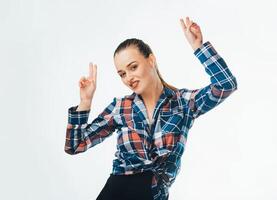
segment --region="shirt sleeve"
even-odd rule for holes
[[[117,127],[117,123],[116,122],[115,117],[118,112],[120,101],[118,98],[114,98],[112,102],[89,124],[87,123],[90,111],[91,110],[80,111],[76,111],[78,106],[73,106],[68,109],[68,123],[66,129],[66,137],[64,149],[65,152],[72,155],[77,154],[83,152],[97,144],[101,143],[103,141],[114,132]]]
[[[194,51],[194,54],[205,68],[206,73],[210,76],[210,84],[202,88],[190,90],[188,89],[181,89],[182,96],[188,100],[189,107],[193,118],[196,118],[212,109],[221,103],[237,89],[237,84],[236,77],[232,74],[224,60],[217,52],[210,42],[208,40],[200,47]]]

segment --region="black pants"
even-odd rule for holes
[[[110,176],[106,182],[105,185],[98,196],[96,200],[153,200],[152,191],[151,192],[151,187],[153,172],[151,171],[143,171],[145,172],[129,175],[116,175],[110,174]]]

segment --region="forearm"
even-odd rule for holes
[[[208,40],[198,49],[194,52],[195,55],[199,60],[205,67],[205,71],[209,74],[210,78],[212,84],[218,88],[223,90],[228,91],[237,89],[237,84],[236,79],[225,62],[223,58],[219,55],[215,49]]]
[[[66,137],[64,149],[66,153],[73,155],[79,153],[86,151],[86,147],[89,142],[88,141],[87,136],[89,133],[87,127],[87,123],[89,116],[89,110],[80,111],[76,111],[77,106],[73,106],[69,108],[68,113],[68,122],[66,130]]]
[[[90,102],[85,103],[82,100],[79,106],[73,106],[68,109],[68,122],[66,130],[66,137],[64,149],[66,153],[73,155],[79,153],[84,152],[88,149],[102,142],[115,131],[116,127],[118,126],[114,118],[114,116],[118,114],[119,109],[118,108],[121,103],[117,98],[114,98],[112,102],[88,125],[88,121],[90,110]],[[80,106],[79,110],[76,108]]]
[[[235,76],[231,72],[224,60],[217,52],[211,44],[210,42],[205,42],[201,47],[197,49],[194,53],[203,65],[205,67],[205,71],[209,74],[211,83],[205,87],[201,88],[197,90],[193,90],[191,94],[190,99],[189,105],[191,109],[194,119],[212,109],[221,103],[237,89],[237,82]]]

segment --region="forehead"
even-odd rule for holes
[[[117,69],[121,69],[125,68],[128,64],[134,61],[140,62],[144,60],[145,58],[143,56],[136,47],[130,46],[132,47],[128,47],[125,49],[121,50],[117,53],[116,54],[114,58],[115,65]]]

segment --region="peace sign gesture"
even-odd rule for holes
[[[185,22],[181,17],[180,21],[182,28],[186,38],[193,49],[194,51],[199,47],[202,45],[203,38],[200,27],[194,22],[187,17],[186,18]]]
[[[81,102],[88,102],[90,103],[93,97],[94,93],[96,89],[97,71],[97,65],[95,64],[89,63],[89,76],[85,77],[86,76],[82,76],[80,80],[79,79],[80,95]]]

